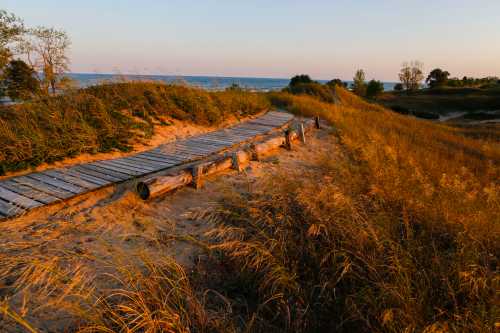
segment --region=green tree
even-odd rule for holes
[[[4,81],[6,92],[9,97],[10,98],[15,101],[28,99],[39,93],[40,89],[40,85],[35,76],[35,71],[27,64],[21,60],[13,60],[5,67]]]
[[[426,77],[426,82],[429,86],[431,88],[441,87],[446,85],[450,74],[448,71],[444,71],[439,68],[436,68],[430,72],[427,78]]]
[[[297,75],[293,77],[292,78],[289,84],[290,87],[292,87],[296,86],[300,84],[307,84],[315,82],[309,77],[311,76],[303,74],[301,75]]]
[[[365,96],[366,94],[365,71],[361,69],[360,69],[358,70],[357,70],[353,79],[352,89],[354,93],[355,93],[360,96]]]
[[[384,90],[384,86],[382,82],[377,80],[371,79],[367,85],[366,92],[366,96],[369,98],[374,98],[380,95]]]
[[[409,63],[404,63],[401,69],[399,74],[399,78],[404,88],[408,91],[413,91],[419,89],[420,85],[424,78],[423,73],[423,64],[418,61],[413,61]]]
[[[329,81],[328,80],[327,85],[332,87],[336,86],[340,86],[341,87],[347,88],[347,83],[344,82],[340,79],[336,78]]]
[[[14,15],[7,12],[3,10],[0,10],[0,97],[3,97],[5,94],[5,86],[2,81],[5,69],[10,60],[12,56],[11,44],[19,40],[24,31],[24,27],[22,21]]]

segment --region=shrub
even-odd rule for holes
[[[22,60],[11,60],[5,69],[4,78],[4,82],[6,93],[9,98],[15,101],[23,100],[31,98],[35,95],[40,93],[40,84],[35,75],[36,75],[35,71]]]
[[[384,86],[382,82],[380,81],[372,80],[371,79],[367,85],[366,92],[366,96],[369,98],[374,98],[380,95],[384,90]]]
[[[312,79],[308,76],[310,75],[301,74],[303,75],[297,75],[293,77],[292,78],[289,84],[289,87],[291,87],[295,86],[299,84],[308,84],[313,83]]]

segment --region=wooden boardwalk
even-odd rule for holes
[[[273,131],[284,126],[292,120],[293,116],[287,113],[274,111],[253,119],[227,128],[162,145],[154,149],[122,158],[75,165],[70,167],[31,173],[26,175],[13,177],[0,181],[0,220],[21,215],[32,209],[58,202],[101,188],[195,161],[250,141],[259,136],[268,134]]]

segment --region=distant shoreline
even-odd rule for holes
[[[80,87],[84,87],[100,83],[107,80],[114,80],[122,78],[129,80],[153,80],[171,83],[181,81],[185,81],[187,84],[210,90],[224,89],[234,84],[236,84],[242,87],[259,91],[271,91],[280,90],[286,87],[291,79],[285,78],[270,78],[248,77],[207,76],[177,75],[166,75],[118,74],[92,73],[66,73],[67,76],[77,81]],[[393,90],[395,82],[383,82],[385,91]],[[316,80],[321,83],[325,83],[329,80]],[[350,85],[351,81],[344,81]]]

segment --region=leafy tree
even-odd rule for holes
[[[13,100],[25,100],[30,98],[39,92],[40,88],[39,82],[35,76],[35,71],[27,64],[21,60],[12,60],[6,67],[4,77],[4,82],[7,95]]]
[[[399,78],[404,88],[408,91],[413,91],[419,89],[420,85],[424,78],[423,73],[423,64],[418,61],[413,61],[409,63],[404,63],[402,68],[399,74]]]
[[[292,78],[289,84],[290,88],[291,87],[297,86],[297,85],[306,83],[306,84],[315,82],[309,77],[311,76],[303,74],[301,75],[297,75],[293,77]]]
[[[37,72],[42,72],[43,76],[41,79],[43,90],[48,93],[50,88],[54,94],[56,92],[57,86],[64,73],[68,70],[69,60],[66,54],[71,43],[67,34],[63,31],[57,30],[53,28],[38,27],[28,31],[27,35],[20,47],[28,60],[32,68],[36,69]]]
[[[353,92],[360,96],[365,96],[366,94],[365,71],[361,69],[359,69],[355,74],[353,81],[352,88]]]
[[[332,87],[337,86],[343,87],[347,88],[347,83],[342,81],[341,79],[336,78],[326,83],[327,85]]]
[[[431,88],[441,87],[446,85],[450,74],[448,71],[444,71],[439,68],[436,68],[430,72],[426,80],[426,82],[429,86]]]
[[[381,94],[384,90],[384,86],[382,82],[377,80],[371,79],[367,85],[366,92],[366,96],[369,98],[374,98]]]
[[[7,12],[3,10],[0,10],[0,80],[3,80],[4,71],[12,56],[12,52],[10,48],[10,45],[18,40],[24,31],[24,27],[22,21],[14,15]],[[0,85],[0,97],[3,97],[5,94],[5,87],[2,82]]]
[[[396,83],[393,89],[395,90],[393,91],[402,91],[404,88],[402,84],[400,83]]]

